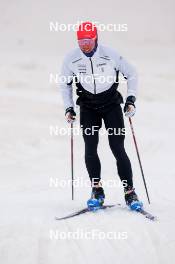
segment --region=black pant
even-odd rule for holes
[[[101,165],[97,151],[98,144],[99,140],[99,130],[102,125],[102,119],[104,120],[105,128],[108,129],[110,128],[110,133],[108,134],[109,144],[117,163],[118,173],[121,180],[126,182],[128,186],[133,187],[132,174],[132,170],[130,161],[126,153],[124,146],[124,141],[125,137],[121,132],[120,135],[115,135],[111,129],[115,130],[116,134],[124,128],[124,123],[122,110],[120,104],[114,104],[107,107],[99,109],[92,109],[82,106],[80,108],[80,123],[82,127],[83,131],[83,136],[85,144],[85,162],[87,169],[91,182],[99,183],[101,176]]]

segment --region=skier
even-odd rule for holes
[[[124,123],[122,109],[120,105],[123,101],[121,94],[117,91],[118,85],[118,76],[120,71],[127,80],[127,96],[124,108],[125,117],[132,117],[136,111],[135,105],[137,89],[137,75],[135,69],[121,56],[114,50],[108,47],[99,44],[96,26],[90,22],[83,22],[77,31],[77,38],[79,47],[70,52],[65,58],[63,64],[61,74],[67,81],[61,84],[61,88],[65,109],[65,114],[67,122],[72,122],[76,119],[76,114],[74,110],[74,106],[72,90],[72,85],[75,81],[77,89],[76,90],[78,97],[76,104],[80,106],[80,124],[82,127],[85,146],[85,163],[92,185],[92,192],[91,197],[87,203],[89,208],[96,209],[103,205],[105,197],[104,191],[100,182],[101,176],[101,164],[97,153],[97,149],[99,138],[99,129],[101,128],[103,119],[106,129],[120,129],[124,128]],[[133,186],[133,178],[131,164],[124,147],[124,142],[125,136],[122,134],[108,133],[109,144],[117,163],[118,174],[123,184],[126,204],[132,209],[135,210],[144,205],[140,202]],[[103,76],[103,82],[100,80]],[[89,130],[94,133],[89,133]]]

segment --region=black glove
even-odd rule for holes
[[[65,115],[69,112],[72,116],[76,116],[76,114],[73,108],[74,107],[70,107],[66,109],[65,114]]]
[[[136,99],[135,96],[128,96],[126,100],[124,108],[124,112],[127,112],[128,105],[134,105],[132,106],[136,107],[134,103],[135,103]]]
[[[65,117],[69,112],[70,117],[67,118],[66,116],[68,122],[71,122],[71,120],[74,121],[76,116],[76,114],[73,108],[74,107],[70,107],[68,108],[67,108],[65,112]]]

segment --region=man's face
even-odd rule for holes
[[[86,53],[90,53],[95,47],[95,41],[97,40],[93,39],[81,39],[77,41],[79,42],[78,43],[80,48],[82,52]]]

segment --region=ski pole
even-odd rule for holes
[[[73,121],[71,124],[71,180],[72,194],[72,200],[74,200],[74,163],[73,160],[74,162],[73,157],[74,159],[73,154]]]
[[[148,201],[148,202],[150,205],[150,201],[147,187],[144,174],[142,165],[140,157],[138,148],[135,135],[134,129],[131,118],[129,118],[129,121],[132,133],[135,146],[138,159],[140,168],[141,170],[142,177],[144,184],[144,186],[145,188]]]

